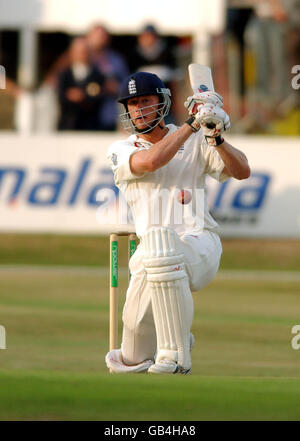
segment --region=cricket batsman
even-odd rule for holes
[[[224,110],[222,97],[215,92],[207,91],[196,93],[184,102],[190,116],[180,128],[172,124],[165,125],[164,119],[170,110],[170,93],[158,76],[145,72],[139,72],[129,76],[122,85],[119,101],[124,107],[124,112],[120,115],[122,126],[133,133],[127,139],[115,142],[109,147],[107,155],[114,174],[115,183],[123,194],[131,210],[137,235],[141,240],[129,263],[131,276],[123,312],[123,331],[121,348],[110,351],[106,356],[106,363],[111,372],[120,373],[148,372],[154,374],[191,374],[191,348],[195,342],[191,330],[193,318],[193,301],[192,292],[201,290],[214,278],[218,269],[222,251],[217,224],[209,213],[207,205],[205,179],[208,174],[221,183],[231,177],[241,180],[249,177],[250,169],[245,154],[224,140],[223,132],[230,127],[230,118]],[[203,196],[201,211],[195,204],[200,192]],[[176,219],[177,207],[184,209],[180,223]],[[161,194],[168,194],[160,205]]]

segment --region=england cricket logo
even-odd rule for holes
[[[128,84],[128,89],[130,94],[135,94],[137,93],[136,84],[135,80],[133,79],[131,79]]]
[[[116,166],[118,165],[118,158],[116,154],[114,152],[111,156],[112,161],[115,167]]]

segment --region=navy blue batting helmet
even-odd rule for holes
[[[141,133],[146,133],[152,131],[157,126],[158,126],[163,119],[169,112],[171,103],[170,96],[171,94],[169,89],[165,87],[164,83],[162,81],[157,75],[146,72],[139,72],[131,75],[122,83],[118,102],[124,104],[126,112],[120,114],[120,120],[123,128],[132,132]],[[140,109],[140,118],[142,118],[145,123],[145,127],[142,129],[138,129],[135,124],[135,118],[132,119],[128,110],[127,101],[131,98],[144,96],[147,95],[157,95],[159,98],[159,104],[154,109],[153,105],[147,106]],[[145,110],[153,117],[151,121],[145,122],[142,111]]]
[[[133,97],[148,95],[158,95],[160,98],[162,93],[166,93],[170,96],[171,94],[169,89],[167,89],[161,79],[156,75],[151,73],[145,72],[139,72],[131,75],[123,81],[120,92],[120,96],[118,100],[121,104],[126,104],[127,100]]]

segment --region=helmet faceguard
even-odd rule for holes
[[[154,128],[160,124],[160,123],[169,112],[171,104],[170,96],[171,96],[170,90],[166,88],[163,82],[154,74],[143,72],[139,72],[132,75],[125,80],[121,87],[120,97],[118,101],[125,106],[125,112],[120,114],[120,121],[123,128],[128,131],[142,134],[151,132]],[[141,115],[131,118],[127,104],[128,99],[136,97],[144,96],[146,95],[155,95],[159,97],[159,101],[158,104],[143,107],[139,109]],[[147,126],[142,129],[138,129],[133,121],[138,117],[142,118],[142,122]],[[148,116],[153,113],[153,119],[147,123],[144,119],[143,112],[146,108],[148,111],[144,114]]]

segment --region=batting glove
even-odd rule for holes
[[[211,104],[215,106],[223,107],[223,100],[222,96],[215,92],[211,91],[207,91],[205,92],[197,93],[192,96],[189,96],[186,101],[185,100],[184,106],[188,109],[189,115],[194,115],[198,112],[198,105]]]
[[[206,104],[201,105],[198,112],[187,120],[186,123],[190,125],[194,132],[196,132],[201,128],[206,141],[209,145],[216,146],[222,144],[224,141],[222,137],[221,138],[221,133],[226,130],[230,127],[230,119],[227,113],[223,109],[218,106],[206,103]]]

